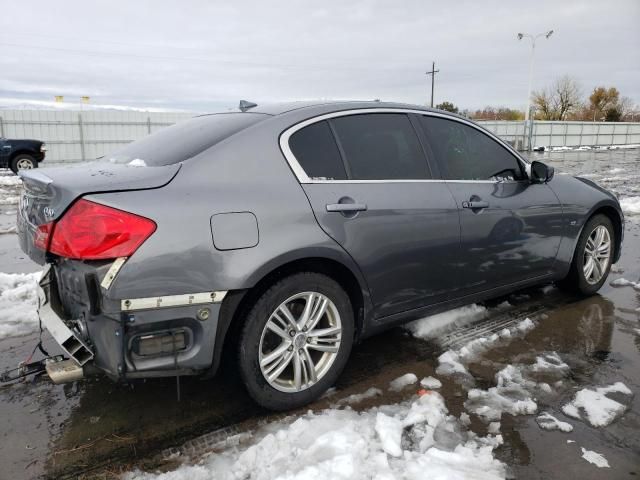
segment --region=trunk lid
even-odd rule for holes
[[[41,265],[46,262],[46,253],[34,246],[34,236],[38,226],[59,219],[76,199],[87,194],[120,191],[127,191],[159,188],[168,184],[180,170],[181,163],[155,167],[139,167],[103,162],[95,162],[78,166],[28,170],[21,170],[19,173],[23,181],[23,188],[21,193],[17,215],[17,231],[21,248],[32,260]]]

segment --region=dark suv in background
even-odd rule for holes
[[[9,168],[16,174],[18,170],[38,168],[38,163],[44,160],[46,151],[45,143],[39,140],[27,139],[8,139],[0,137],[0,168]]]

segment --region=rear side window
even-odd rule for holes
[[[322,121],[310,125],[294,133],[289,140],[289,146],[297,160],[309,178],[315,179],[336,180],[343,180],[347,178],[345,168],[333,135],[327,121]]]
[[[266,118],[266,115],[249,113],[225,113],[218,114],[198,116],[163,129],[156,133],[130,144],[105,158],[112,163],[127,164],[131,163],[138,166],[159,166],[179,163],[196,155],[228,137]]]
[[[409,119],[405,114],[383,113],[379,114],[361,114],[335,118],[330,120],[334,128],[340,145],[345,156],[351,179],[360,180],[413,179],[426,179],[431,178],[427,162],[414,129]]]
[[[434,155],[439,163],[445,178],[455,180],[488,180],[492,179],[513,180],[519,180],[523,178],[522,168],[519,161],[505,148],[487,135],[472,127],[459,122],[437,117],[422,115],[420,121]]]

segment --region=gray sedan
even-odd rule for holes
[[[21,248],[35,261],[46,266],[41,284],[40,319],[70,359],[46,365],[49,375],[57,382],[73,381],[96,371],[122,381],[148,377],[215,374],[226,351],[234,354],[248,394],[260,404],[277,411],[303,405],[318,397],[337,380],[356,341],[399,324],[462,305],[496,297],[526,286],[555,282],[562,287],[588,295],[597,292],[620,255],[624,219],[616,196],[588,180],[554,173],[554,169],[539,162],[529,163],[507,144],[467,118],[417,106],[375,102],[344,102],[261,107],[244,104],[242,111],[199,116],[156,133],[94,163],[73,168],[19,172],[25,184],[17,219]]]

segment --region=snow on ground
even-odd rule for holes
[[[435,391],[405,403],[375,408],[360,413],[352,410],[327,410],[317,413],[310,412],[289,424],[280,422],[263,428],[252,437],[249,444],[206,456],[197,465],[184,465],[171,472],[154,474],[135,471],[124,476],[125,480],[175,480],[288,479],[307,480],[340,479],[424,479],[427,471],[429,478],[459,480],[484,480],[505,478],[505,465],[493,457],[493,450],[502,443],[501,435],[480,437],[468,431],[456,417],[449,415],[442,396]]]
[[[0,186],[14,186],[16,187],[21,185],[22,181],[20,177],[13,175],[0,175]]]
[[[41,272],[28,274],[14,274],[0,273],[0,339],[17,336],[25,335],[37,330],[38,326],[37,303],[37,283],[40,278]]]
[[[467,411],[476,415],[487,423],[499,421],[504,413],[508,413],[512,415],[528,415],[536,413],[538,406],[535,400],[536,396],[542,393],[549,393],[553,390],[547,382],[537,382],[536,377],[542,373],[548,377],[560,378],[567,375],[569,368],[554,351],[537,357],[534,363],[528,365],[524,364],[507,365],[495,374],[496,386],[485,390],[476,388],[469,390],[467,399],[464,404]]]
[[[420,385],[425,388],[430,390],[437,389],[442,387],[442,385],[441,381],[431,376],[423,378],[420,382]]]
[[[398,392],[410,385],[415,384],[418,380],[417,376],[411,372],[401,376],[397,378],[390,382],[389,386],[389,390]]]
[[[425,339],[434,338],[440,330],[454,326],[459,326],[479,320],[486,317],[488,313],[487,309],[483,306],[475,304],[469,305],[447,311],[418,320],[410,323],[405,326],[415,337]]]
[[[359,403],[364,400],[372,398],[383,395],[383,391],[375,387],[371,387],[363,393],[353,394],[341,399],[337,403],[337,405],[351,405]]]
[[[472,340],[460,348],[455,350],[448,350],[438,357],[439,364],[435,372],[440,375],[445,375],[462,374],[469,375],[466,365],[478,357],[483,352],[489,349],[501,340],[508,341],[514,335],[520,333],[525,333],[536,326],[531,319],[527,318],[514,327],[504,329],[487,337],[481,337]],[[474,315],[473,312],[470,316]]]
[[[640,214],[640,196],[631,196],[633,197],[628,197],[620,199],[620,205],[624,213],[630,215]]]
[[[632,286],[635,290],[640,290],[640,282],[635,282],[628,280],[624,278],[619,278],[610,282],[610,285],[616,287]]]
[[[535,419],[540,428],[547,430],[557,430],[567,433],[573,431],[573,426],[567,422],[561,421],[554,416],[547,412],[541,412],[539,416]]]
[[[610,468],[609,463],[603,455],[593,451],[587,450],[581,447],[582,453],[582,458],[595,465],[599,468]]]
[[[567,416],[586,421],[595,427],[603,427],[608,425],[621,416],[626,410],[627,406],[606,396],[607,393],[620,393],[626,395],[632,395],[631,391],[623,382],[617,382],[613,384],[605,387],[600,387],[593,390],[586,388],[577,392],[573,400],[562,407],[562,411]]]

